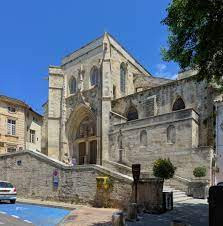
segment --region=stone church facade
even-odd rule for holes
[[[180,177],[188,179],[193,177],[193,169],[198,166],[206,166],[208,172],[207,179],[212,179],[212,166],[214,139],[214,101],[217,96],[213,88],[204,81],[198,82],[194,76],[181,76],[181,79],[175,80],[154,77],[146,70],[109,34],[105,34],[64,58],[61,66],[49,66],[49,92],[48,101],[44,105],[45,110],[42,130],[42,152],[53,158],[63,161],[74,158],[78,164],[100,164],[108,167],[116,163],[130,167],[132,163],[141,163],[143,170],[150,171],[155,160],[161,157],[170,158],[177,168],[176,175]]]

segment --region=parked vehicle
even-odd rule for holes
[[[0,181],[0,201],[4,201],[6,200],[10,201],[10,203],[14,204],[16,201],[16,188],[10,183],[6,181]]]

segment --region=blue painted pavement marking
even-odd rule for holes
[[[69,214],[70,211],[65,209],[50,207],[36,205],[26,204],[19,204],[21,203],[12,204],[0,203],[0,212],[4,212],[8,215],[13,215],[17,216],[21,219],[30,222],[35,225],[40,226],[53,226],[58,224],[65,216]]]

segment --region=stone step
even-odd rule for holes
[[[177,193],[173,193],[173,197],[179,197],[188,196],[183,192],[179,192]]]
[[[163,190],[167,192],[173,192],[173,199],[174,203],[182,202],[188,200],[192,199],[192,197],[188,197],[185,192],[177,189],[175,189],[172,187],[168,186],[164,186],[164,189]]]
[[[173,202],[176,203],[181,202],[192,199],[192,197],[186,196],[186,195],[182,197],[173,198]]]
[[[173,199],[174,203],[181,202],[189,199],[193,199],[190,197],[188,197],[184,191],[177,189],[174,188],[174,185],[171,185],[165,182],[165,184],[163,188],[163,191],[166,192],[173,192]],[[130,175],[128,176],[132,176],[131,172],[131,168],[126,166],[124,166],[118,163],[110,162],[109,163],[114,165],[117,166],[115,170],[119,172],[119,173],[124,172],[128,174]],[[124,169],[124,171],[122,170],[120,169]]]

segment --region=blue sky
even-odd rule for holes
[[[48,90],[48,83],[46,79],[49,65],[59,65],[63,57],[76,49],[98,37],[106,30],[113,35],[148,71],[157,76],[174,77],[178,70],[178,66],[173,63],[169,63],[161,61],[160,46],[166,46],[166,42],[168,33],[166,27],[159,23],[166,16],[165,10],[171,0],[158,0],[154,1],[142,0],[114,0],[110,1],[100,0],[22,0],[17,1],[9,0],[0,2],[0,65],[1,69],[0,76],[0,93],[23,100],[33,107],[38,112],[42,113],[42,104],[47,100]]]

